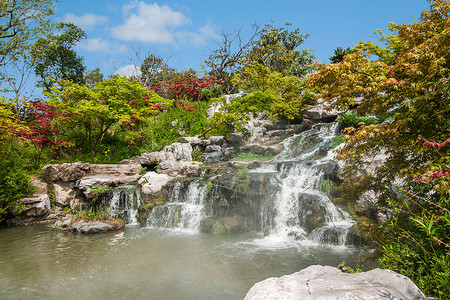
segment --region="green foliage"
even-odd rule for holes
[[[323,193],[330,194],[334,187],[335,187],[335,183],[332,181],[328,179],[324,179],[326,180],[321,181],[319,185],[319,190],[323,192]]]
[[[58,23],[56,27],[56,33],[51,33],[47,34],[46,38],[41,38],[34,43],[30,51],[33,59],[35,72],[36,76],[40,78],[39,84],[48,90],[53,86],[56,81],[63,80],[70,80],[75,83],[84,84],[84,75],[85,67],[83,64],[83,58],[78,56],[76,52],[72,49],[81,39],[86,37],[85,32],[72,23]]]
[[[131,81],[123,77],[114,77],[99,83],[92,88],[67,81],[61,81],[58,88],[54,88],[46,95],[51,98],[50,102],[63,115],[64,125],[67,131],[67,135],[74,144],[76,150],[81,148],[84,153],[98,153],[106,137],[113,137],[112,129],[116,126],[116,130],[123,133],[129,129],[141,128],[151,117],[159,112],[159,105],[164,100],[154,92],[148,90],[135,81]]]
[[[394,215],[384,225],[378,237],[378,247],[382,254],[380,261],[382,265],[410,277],[425,293],[444,299],[449,295],[450,227],[449,217],[450,203],[450,145],[449,130],[450,126],[449,85],[450,68],[448,57],[450,50],[450,31],[449,27],[450,3],[444,0],[429,1],[431,7],[422,13],[420,20],[415,24],[400,25],[390,24],[391,35],[386,35],[379,31],[381,46],[371,42],[361,43],[355,48],[360,51],[345,56],[344,62],[331,65],[317,64],[320,70],[312,76],[312,84],[322,89],[320,96],[334,107],[346,109],[355,104],[355,95],[362,96],[362,101],[357,110],[359,115],[392,115],[388,122],[377,124],[361,124],[345,137],[347,142],[338,152],[338,158],[346,161],[346,167],[341,172],[343,179],[343,199],[357,199],[367,188],[382,192],[379,205],[388,200]],[[374,156],[383,151],[387,157],[385,163],[376,169],[374,175],[361,173]],[[404,199],[390,199],[392,182],[399,179],[403,181]]]
[[[29,164],[26,156],[27,152],[23,145],[13,140],[3,141],[0,145],[0,223],[6,220],[6,218],[18,215],[24,207],[16,200],[29,196],[34,192],[34,188],[29,181],[29,169],[26,168]]]
[[[53,0],[41,0],[23,1],[0,1],[0,18],[1,22],[0,31],[0,66],[6,65],[12,61],[20,59],[26,52],[29,48],[31,43],[49,30],[50,27],[49,18],[53,13]],[[0,74],[1,80],[9,74]]]
[[[302,35],[299,28],[290,31],[288,27],[292,24],[286,23],[287,28],[282,27],[278,28],[269,24],[260,31],[259,39],[253,45],[253,49],[246,55],[246,65],[256,62],[268,68],[272,71],[281,73],[285,76],[296,76],[302,78],[312,70],[312,64],[314,57],[310,50],[299,48],[309,35]]]
[[[341,133],[339,134],[333,138],[330,145],[331,147],[335,147],[343,143],[344,141],[345,143],[345,134],[343,133]]]
[[[351,127],[356,128],[360,126],[361,124],[359,123],[364,123],[364,125],[378,124],[379,120],[375,117],[370,117],[358,116],[357,112],[353,112],[351,113],[347,113],[341,116],[339,120],[339,126],[340,130]]]
[[[95,85],[96,84],[103,81],[104,80],[104,76],[101,72],[100,74],[100,68],[97,68],[88,72],[84,75],[84,82],[91,88],[93,88]]]
[[[425,294],[435,296],[440,299],[445,299],[450,293],[450,238],[448,234],[450,229],[450,204],[448,199],[437,193],[432,194],[428,193],[432,186],[427,184],[409,188],[411,192],[405,191],[405,197],[400,201],[390,201],[394,216],[384,225],[385,234],[380,237],[381,251],[382,255],[379,261],[384,267],[391,269],[411,278]]]
[[[231,160],[236,161],[242,161],[261,160],[269,160],[273,158],[273,156],[267,156],[259,154],[252,153],[240,152],[236,157]]]
[[[346,266],[345,262],[343,262],[339,264],[338,267],[342,272],[352,274],[360,272],[364,272],[363,271],[362,269],[358,267],[355,269],[351,267],[347,266]]]
[[[337,47],[334,51],[334,55],[328,59],[332,62],[330,63],[338,63],[343,61],[345,55],[354,53],[357,50],[348,48],[344,50],[342,47]]]
[[[79,209],[75,211],[75,217],[81,219],[86,219],[102,221],[103,220],[110,220],[110,215],[109,217],[110,212],[109,208],[98,207],[98,208],[91,207],[88,209]]]

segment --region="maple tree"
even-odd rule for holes
[[[379,124],[362,124],[357,128],[347,128],[346,143],[337,156],[347,162],[343,172],[343,197],[356,198],[366,189],[380,190],[383,199],[390,199],[390,206],[394,211],[394,217],[386,223],[386,233],[379,244],[383,254],[381,261],[384,265],[411,277],[425,291],[441,296],[449,292],[448,266],[450,243],[449,231],[450,225],[450,182],[449,178],[450,158],[449,138],[450,134],[450,82],[450,3],[446,0],[429,0],[430,8],[422,13],[418,23],[402,25],[390,24],[391,35],[378,32],[383,45],[376,45],[371,42],[361,43],[355,47],[356,53],[345,55],[342,62],[327,65],[317,63],[318,71],[311,76],[311,83],[322,89],[319,95],[333,107],[344,109],[355,105],[356,96],[363,97],[356,111],[361,116],[375,115],[386,120]],[[357,171],[366,169],[373,156],[385,152],[387,161],[372,175]],[[401,198],[392,200],[392,184],[400,181]]]

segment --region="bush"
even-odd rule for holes
[[[346,128],[351,127],[357,128],[359,123],[364,123],[365,125],[378,124],[379,122],[378,118],[374,117],[367,117],[359,116],[355,112],[351,113],[343,114],[339,120],[339,129],[341,130]]]
[[[27,167],[31,168],[31,166],[27,164],[28,159],[25,156],[27,152],[23,145],[15,141],[3,141],[0,147],[0,223],[2,223],[8,218],[16,215],[20,213],[23,207],[16,200],[29,196],[33,193],[34,188],[29,181],[29,170]]]
[[[380,240],[380,248],[382,255],[379,261],[382,266],[393,270],[412,279],[421,290],[428,295],[432,295],[440,299],[445,299],[450,293],[450,239],[449,235],[450,229],[450,205],[449,200],[438,193],[430,193],[430,186],[423,183],[409,187],[410,191],[406,191],[402,201],[390,201],[394,214],[393,218],[383,225],[385,230]]]

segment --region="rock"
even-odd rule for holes
[[[165,161],[160,164],[160,168],[156,172],[160,174],[165,174],[174,177],[186,176],[191,177],[196,177],[201,176],[201,163],[194,161]]]
[[[226,142],[228,146],[240,146],[245,144],[244,140],[243,139],[242,134],[238,133],[231,133],[229,137],[229,138],[226,139]]]
[[[191,145],[187,143],[174,143],[172,144],[164,147],[164,152],[169,152],[174,154],[176,160],[179,160],[192,161],[192,153],[193,149]]]
[[[390,270],[375,269],[367,272],[350,274],[343,272],[337,268],[326,266],[320,266],[314,265],[293,274],[284,276],[277,278],[270,278],[255,284],[249,291],[244,299],[249,300],[274,299],[282,299],[286,300],[293,299],[363,299],[367,300],[384,299],[426,299],[425,296],[412,281],[408,278]]]
[[[212,217],[208,217],[201,220],[200,225],[200,231],[205,233],[209,233],[217,235],[222,234],[236,233],[240,233],[251,230],[247,226],[247,222],[239,217],[230,217],[222,218]]]
[[[57,164],[47,165],[42,168],[42,172],[43,178],[46,182],[51,182],[62,181],[64,182],[75,181],[85,176],[90,172],[91,168],[91,164],[87,163],[75,162],[77,163],[71,163]]]
[[[75,163],[69,163],[48,165],[43,167],[42,172],[43,177],[46,182],[74,182],[86,176],[102,175],[117,176],[130,176],[139,174],[141,166],[137,163],[131,164],[93,164],[77,162]]]
[[[196,137],[180,137],[177,142],[180,143],[188,143],[192,146],[198,146],[202,145],[202,140],[200,138]]]
[[[307,108],[304,114],[304,117],[311,120],[315,123],[324,122],[331,122],[335,120],[339,116],[345,113],[347,111],[345,110],[340,110],[332,109],[330,108],[328,103],[324,102],[322,99],[318,99],[316,104]]]
[[[218,145],[208,145],[205,149],[205,151],[206,153],[217,152],[221,151],[222,148]]]
[[[218,152],[211,152],[204,154],[203,158],[206,163],[213,163],[217,162],[221,160],[223,156],[221,151],[216,151]]]
[[[92,221],[80,220],[73,223],[67,227],[67,230],[71,230],[75,232],[86,234],[92,234],[105,232],[113,230],[117,230],[123,228],[125,224],[124,224],[123,220],[119,219],[110,219],[104,222],[100,221]],[[58,227],[61,229],[65,230],[65,227]],[[55,225],[56,227],[56,222]]]
[[[132,162],[141,164],[143,166],[155,166],[163,161],[170,160],[175,160],[175,155],[171,152],[160,151],[156,152],[145,152],[138,156],[127,160],[123,160],[119,163],[128,163]]]
[[[70,203],[75,200],[76,196],[76,192],[73,188],[75,184],[64,182],[58,182],[53,185],[53,200],[55,205],[59,207],[66,207],[70,206]]]
[[[94,196],[93,189],[99,189],[115,187],[119,185],[132,183],[137,182],[141,175],[129,176],[123,176],[121,177],[105,175],[99,175],[95,176],[87,176],[83,178],[76,183],[76,187],[89,199]]]
[[[224,136],[212,136],[207,140],[209,140],[211,145],[215,145],[222,146],[226,141]]]
[[[101,175],[105,175],[119,177],[131,176],[138,175],[141,169],[141,165],[136,163],[134,164],[92,164],[90,169],[89,176]]]
[[[265,134],[269,137],[286,138],[295,134],[295,131],[292,129],[286,129],[284,130],[275,130],[269,131]]]
[[[44,194],[33,198],[25,198],[18,200],[21,202],[25,205],[25,208],[22,213],[22,217],[27,218],[37,219],[41,219],[51,213],[50,199],[49,199],[48,195]]]
[[[161,193],[163,187],[169,182],[176,178],[165,174],[159,174],[155,172],[147,172],[138,182],[138,184],[144,197],[151,198],[158,197]]]

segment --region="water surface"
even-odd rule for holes
[[[166,230],[128,226],[122,230],[110,233],[91,235],[84,235],[53,231],[50,225],[41,226],[0,229],[0,299],[242,299],[253,284],[269,277],[280,276],[292,273],[313,264],[337,266],[340,262],[345,261],[350,264],[363,255],[361,250],[353,247],[316,245],[299,243],[290,245],[253,233],[217,236],[179,230]]]

